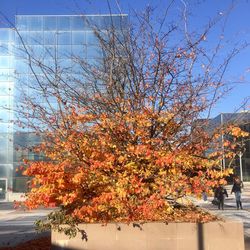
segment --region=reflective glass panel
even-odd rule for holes
[[[30,47],[30,49],[32,57],[35,57],[33,58],[37,59],[41,58],[44,54],[44,46],[40,45],[34,45]]]
[[[58,45],[58,58],[71,58],[72,54],[71,53],[71,45]]]
[[[27,19],[28,30],[32,30],[36,31],[38,30],[42,30],[43,25],[43,21],[41,16],[29,16]]]
[[[9,72],[10,74],[9,69],[0,69],[0,81],[8,81],[9,79]]]
[[[28,37],[28,44],[33,45],[39,44],[43,44],[43,33],[41,32],[35,32],[31,31],[33,32],[29,32]]]
[[[70,27],[71,17],[67,16],[58,16],[57,19],[57,29],[60,30],[70,30]]]
[[[72,16],[72,30],[82,30],[86,28],[86,18],[82,16]]]
[[[0,58],[0,68],[9,68],[9,61],[10,61],[8,56],[3,56],[1,57]]]
[[[65,32],[61,31],[63,32],[59,32],[57,33],[58,43],[60,45],[67,45],[71,44],[71,32]]]
[[[44,16],[44,20],[43,18],[44,24],[44,30],[56,30],[57,28],[57,20],[56,16]]]
[[[83,44],[87,43],[86,42],[86,32],[80,31],[73,31],[72,34],[72,44],[78,45]]]
[[[72,48],[72,56],[74,57],[81,58],[85,58],[86,56],[86,46],[84,45],[73,45]]]
[[[11,82],[0,82],[0,95],[11,95],[13,92],[13,83]]]
[[[28,65],[26,60],[16,60],[15,63],[15,69],[17,73],[27,73],[29,68],[29,65]]]
[[[56,44],[56,32],[48,31],[44,31],[44,44],[47,45],[52,45]]]
[[[101,48],[96,46],[87,46],[87,58],[99,58],[103,57],[103,53]]]
[[[47,59],[55,58],[56,54],[56,46],[53,46],[48,45],[44,46],[44,58]]]
[[[13,31],[10,29],[1,29],[0,27],[0,41],[2,41],[9,42],[13,40]]]
[[[97,45],[99,43],[99,39],[98,38],[95,34],[94,32],[90,31],[88,32],[86,32],[86,41],[87,45]]]
[[[16,45],[20,45],[27,44],[28,42],[28,38],[29,32],[24,31],[20,31],[20,32],[15,34],[16,44]]]
[[[8,49],[9,45],[6,43],[2,43],[1,41],[0,46],[0,56],[9,55],[9,47]]]
[[[1,109],[4,108],[2,109],[10,108],[10,107],[12,103],[12,99],[8,96],[1,96],[0,105],[0,109]]]
[[[27,25],[27,17],[23,16],[16,16],[16,26],[18,30],[27,30],[28,26]]]

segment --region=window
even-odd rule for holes
[[[31,16],[27,17],[27,22],[28,30],[35,31],[42,30],[43,26],[43,24],[42,17],[36,16]]]
[[[86,46],[84,45],[73,45],[72,48],[72,57],[79,58],[86,58]]]
[[[8,81],[10,77],[10,73],[9,69],[0,69],[0,82],[4,81]]]
[[[10,60],[8,56],[1,56],[0,59],[0,68],[4,68],[3,69],[9,68],[10,64],[9,66]]]
[[[28,63],[27,65],[27,61],[23,60],[16,60],[15,65],[16,63],[16,68],[15,66],[16,71],[18,74],[21,73],[27,73],[29,68]]]
[[[86,41],[87,45],[97,45],[99,42],[99,40],[95,33],[92,31],[88,31],[90,32],[86,32]]]
[[[8,44],[6,43],[0,43],[0,55],[3,56],[8,55],[9,54],[8,49]]]
[[[58,45],[58,58],[70,58],[72,56],[71,51],[71,45]]]
[[[61,16],[57,17],[57,26],[58,30],[70,30],[70,27],[71,17],[67,16]]]
[[[96,46],[87,46],[87,58],[101,58],[103,57],[103,53],[101,48]]]
[[[85,44],[86,42],[86,32],[80,31],[73,31],[72,34],[72,44],[77,45]]]
[[[33,45],[39,44],[43,44],[43,33],[39,32],[32,32],[34,31],[28,33],[28,35],[27,40],[28,38],[28,44]]]
[[[73,16],[72,19],[72,30],[84,30],[82,29],[86,28],[86,21],[85,17],[81,16]]]
[[[44,31],[44,44],[47,45],[52,45],[56,44],[56,33],[52,31]]]
[[[61,45],[70,45],[71,43],[71,32],[59,32],[57,35],[58,40],[58,44]]]
[[[32,56],[33,57],[37,59],[41,58],[44,54],[44,46],[40,45],[32,45],[30,49]]]
[[[27,30],[28,26],[27,28],[27,17],[25,16],[16,16],[16,26],[19,31],[22,30]]]
[[[45,16],[43,22],[44,20],[44,31],[49,30],[54,30],[54,32],[57,28],[57,18],[54,16]]]

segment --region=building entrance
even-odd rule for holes
[[[4,178],[0,178],[0,201],[6,201],[7,187],[7,179]]]

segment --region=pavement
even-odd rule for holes
[[[29,211],[27,210],[19,209],[17,210],[13,208],[13,203],[7,202],[0,202],[0,250],[2,246],[3,247],[14,246],[22,242],[28,241],[32,239],[39,238],[43,236],[49,236],[51,232],[38,233],[35,229],[34,222],[38,219],[45,218],[48,213],[53,210],[49,209],[38,209]]]
[[[211,212],[223,217],[243,222],[244,228],[244,230],[245,250],[250,250],[250,182],[246,182],[245,184],[244,182],[244,188],[242,191],[242,203],[243,209],[241,210],[237,210],[236,205],[234,193],[232,195],[231,193],[232,185],[230,185],[226,186],[227,191],[229,197],[225,199],[225,201],[224,210],[218,210],[218,207],[212,204],[213,197],[208,197],[208,201],[199,200],[195,202],[197,206],[199,206],[208,210]]]
[[[5,202],[0,202],[0,247],[12,246],[16,245],[21,242],[23,242],[46,235],[50,235],[50,232],[41,233],[37,233],[35,229],[34,222],[38,219],[45,218],[48,213],[52,211],[52,209],[40,209],[28,211],[20,210],[15,210],[13,207],[13,203]],[[235,201],[234,194],[230,194],[232,185],[226,186],[229,196],[225,201],[224,210],[218,210],[217,206],[213,205],[211,202],[214,197],[208,197],[208,201],[196,200],[196,205],[208,210],[211,212],[221,216],[235,220],[242,221],[244,226],[245,250],[250,250],[250,182],[244,184],[244,188],[242,194],[242,200],[243,210],[237,210]]]

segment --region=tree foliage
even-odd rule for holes
[[[19,125],[24,126],[28,125],[43,136],[43,142],[34,149],[38,153],[42,153],[48,160],[26,163],[24,174],[33,177],[30,183],[31,189],[24,204],[29,208],[36,208],[41,205],[46,206],[53,204],[60,207],[70,223],[87,222],[105,222],[116,221],[131,222],[136,221],[175,220],[186,216],[178,210],[179,199],[191,195],[200,196],[204,191],[209,193],[214,186],[225,183],[224,177],[230,173],[230,169],[221,170],[221,158],[226,152],[221,153],[221,147],[211,154],[207,153],[210,148],[218,144],[218,137],[203,129],[208,120],[202,122],[200,118],[208,113],[218,98],[225,92],[223,78],[229,62],[240,50],[234,48],[223,61],[217,62],[219,44],[215,50],[208,51],[205,41],[210,30],[218,20],[214,20],[200,33],[181,33],[176,25],[165,25],[165,17],[156,25],[152,26],[151,9],[147,10],[142,16],[138,15],[138,25],[116,27],[112,27],[107,34],[95,27],[94,29],[104,56],[93,64],[76,55],[70,55],[79,66],[77,73],[61,67],[58,58],[54,58],[55,65],[49,67],[32,54],[28,47],[24,45],[24,49],[28,55],[28,62],[37,82],[32,88],[35,94],[40,93],[44,98],[44,103],[24,94],[23,101],[19,106],[20,116]],[[232,128],[232,134],[243,135],[239,128]],[[34,65],[41,69],[39,74],[33,69]],[[210,218],[204,215],[205,220]]]

